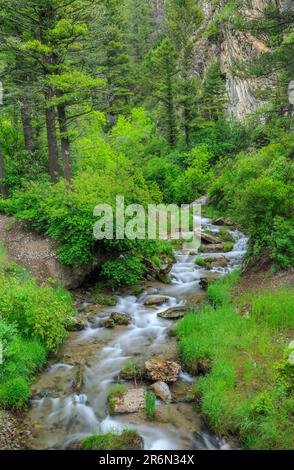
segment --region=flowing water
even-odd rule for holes
[[[190,296],[201,295],[199,280],[207,274],[206,270],[195,265],[196,256],[180,251],[176,253],[176,261],[171,272],[172,285],[150,284],[140,296],[125,294],[118,295],[118,305],[113,308],[107,307],[91,315],[87,328],[80,332],[71,334],[60,352],[61,362],[52,363],[41,376],[38,382],[34,385],[30,411],[26,420],[32,434],[27,446],[35,449],[71,447],[73,442],[81,439],[94,432],[118,431],[127,428],[137,429],[144,440],[145,450],[190,449],[229,449],[228,443],[218,439],[205,428],[193,404],[188,402],[185,398],[195,379],[183,371],[177,383],[171,386],[174,401],[167,406],[158,400],[157,407],[158,420],[152,422],[145,420],[143,413],[110,416],[107,407],[107,393],[110,385],[117,381],[122,366],[131,358],[142,363],[147,359],[155,356],[166,359],[174,359],[176,355],[175,339],[167,335],[168,329],[175,323],[158,317],[157,313],[171,307],[189,304]],[[231,262],[226,268],[212,269],[219,277],[239,266],[245,253],[247,240],[245,236],[237,231],[230,231],[235,240],[233,252],[224,254]],[[132,321],[128,327],[117,327],[110,331],[100,326],[101,321],[109,316],[112,311],[124,312],[131,315]],[[150,293],[162,294],[169,297],[168,302],[158,308],[144,306],[144,299]],[[217,233],[221,227],[212,225],[210,219],[202,219],[202,229]],[[80,307],[85,313],[91,309],[91,300],[81,298]],[[74,384],[78,373],[81,378],[82,387],[74,394]],[[201,256],[215,257],[224,255],[208,253]]]

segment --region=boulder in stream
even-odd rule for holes
[[[160,381],[151,385],[150,387],[158,398],[164,402],[166,403],[170,403],[172,401],[172,397],[171,392],[168,385],[164,382]]]
[[[135,413],[144,408],[145,404],[145,388],[133,388],[121,393],[121,392],[116,393],[111,395],[110,402],[111,413],[116,414]]]
[[[220,257],[216,257],[198,258],[196,260],[196,264],[203,267],[207,270],[211,269],[212,268],[219,267],[223,268],[227,267],[229,263],[229,259],[223,256],[218,256]]]
[[[220,241],[218,237],[210,233],[209,233],[202,231],[201,232],[195,231],[195,235],[201,239],[203,241],[210,244],[216,244],[220,243]]]
[[[209,284],[220,278],[220,275],[217,273],[211,272],[213,273],[206,274],[208,275],[200,279],[199,284],[202,289],[207,290]]]
[[[152,359],[145,362],[145,375],[148,380],[163,382],[175,382],[178,378],[181,371],[181,366],[176,362],[159,359]]]
[[[113,320],[115,324],[122,325],[129,325],[131,321],[131,319],[130,315],[124,313],[118,312],[112,312],[109,318]]]
[[[106,319],[101,321],[100,325],[105,328],[113,328],[115,327],[115,323],[113,319],[109,317],[109,318]]]
[[[167,319],[176,320],[184,317],[188,311],[190,307],[188,306],[178,306],[180,307],[176,307],[170,308],[162,312],[157,313],[158,317],[159,317]]]
[[[224,243],[216,243],[218,244],[201,245],[201,250],[198,250],[204,253],[222,253],[226,251],[226,244]]]
[[[169,301],[170,300],[169,297],[162,295],[150,295],[148,296],[147,296],[144,302],[144,305],[149,306],[157,305],[161,305]]]
[[[67,327],[67,330],[71,332],[77,331],[81,331],[84,329],[85,329],[87,323],[86,320],[83,319],[77,316],[76,317],[72,317],[70,320],[70,322]]]

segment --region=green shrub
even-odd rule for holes
[[[22,376],[18,376],[10,379],[5,382],[0,384],[0,407],[7,409],[11,409],[17,411],[25,409],[27,407],[30,394],[29,387],[26,380]]]
[[[155,418],[156,414],[156,397],[154,393],[150,391],[147,391],[145,394],[145,410],[147,418],[151,420]]]
[[[294,236],[293,232],[294,222],[293,214],[294,196],[293,184],[294,170],[293,165],[289,165],[293,147],[293,136],[283,131],[278,135],[279,142],[273,142],[258,150],[253,150],[248,153],[242,152],[234,159],[226,159],[220,166],[217,177],[212,181],[209,193],[211,203],[219,210],[228,215],[240,225],[252,240],[250,254],[256,254],[266,249],[270,254],[271,258],[283,267],[292,266],[294,261]]]
[[[293,220],[280,217],[276,216],[273,221],[272,229],[269,236],[265,238],[271,251],[271,256],[273,260],[278,262],[283,268],[287,268],[294,265],[294,225]]]
[[[102,271],[102,275],[109,279],[113,280],[115,284],[120,285],[134,285],[138,283],[143,277],[145,269],[142,259],[137,256],[126,257],[128,256],[123,256],[113,261],[107,261],[103,264]]]
[[[4,319],[0,317],[0,343],[2,347],[3,358],[4,357],[6,356],[6,351],[8,346],[13,340],[16,337],[17,333],[17,328],[16,324],[10,323],[10,324],[5,321],[4,320]]]
[[[4,373],[10,376],[19,375],[23,375],[25,378],[30,379],[34,373],[38,370],[45,364],[47,356],[46,348],[37,339],[25,339],[17,336],[9,345],[7,348],[5,361],[3,365]]]
[[[196,258],[195,263],[196,264],[199,266],[204,266],[205,264],[205,260],[202,258]]]
[[[225,244],[224,242],[224,249],[223,247],[224,252],[229,252],[233,250],[234,244],[230,242],[226,242]]]
[[[257,395],[254,401],[251,406],[252,413],[259,415],[264,415],[268,414],[272,411],[273,405],[273,398],[269,393],[268,391],[263,391]]]
[[[57,350],[67,334],[65,328],[67,323],[73,314],[70,295],[61,289],[55,290],[46,286],[38,286],[35,280],[31,279],[24,283],[13,277],[0,275],[0,310],[5,320],[12,323],[16,323],[24,335],[37,337],[43,342],[48,350]]]

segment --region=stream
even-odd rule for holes
[[[62,347],[57,358],[51,359],[32,389],[31,407],[25,419],[25,423],[31,432],[27,446],[32,449],[60,449],[73,448],[72,444],[95,432],[103,433],[122,430],[126,428],[136,429],[144,440],[144,449],[150,450],[231,449],[230,443],[212,434],[205,426],[194,404],[186,399],[192,385],[196,379],[184,371],[180,375],[179,380],[170,386],[173,398],[172,403],[167,405],[157,400],[157,418],[154,422],[146,420],[144,413],[109,415],[107,404],[107,393],[111,384],[116,383],[122,366],[131,359],[143,364],[145,360],[155,357],[172,360],[176,358],[176,339],[168,335],[168,330],[175,325],[174,321],[157,317],[158,313],[171,307],[189,305],[192,298],[204,295],[198,281],[209,273],[195,264],[196,256],[183,251],[178,251],[171,273],[172,282],[170,285],[148,282],[145,291],[138,296],[128,292],[118,295],[116,307],[95,307],[87,292],[80,291],[77,296],[78,309],[87,315],[88,320],[87,327],[83,331],[71,333]],[[226,253],[214,253],[200,254],[204,257],[225,257],[229,259],[229,266],[210,269],[217,277],[239,267],[246,250],[247,238],[237,230],[230,231],[235,241],[233,251]],[[103,328],[100,324],[112,311],[128,313],[132,319],[130,326],[117,326],[112,329]],[[169,300],[163,305],[156,307],[144,306],[144,300],[148,294],[157,294],[169,296]],[[212,225],[211,220],[203,218],[202,229],[217,233],[222,227]],[[74,384],[79,373],[81,384],[77,393],[74,389]]]

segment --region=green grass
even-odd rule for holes
[[[225,304],[229,302],[231,297],[231,291],[234,285],[238,282],[240,275],[239,271],[235,271],[216,282],[209,284],[207,292],[208,299],[213,306],[220,306]]]
[[[239,436],[244,446],[253,449],[293,449],[294,422],[293,418],[294,400],[293,394],[294,386],[294,368],[285,359],[287,345],[292,337],[294,324],[293,315],[293,290],[283,288],[262,292],[258,294],[250,294],[234,299],[233,288],[237,281],[237,274],[233,274],[209,286],[209,300],[213,304],[204,306],[198,314],[191,313],[179,322],[177,329],[180,356],[187,368],[193,369],[193,365],[200,359],[210,359],[212,364],[211,373],[197,378],[193,391],[210,426],[221,435],[235,434]],[[240,314],[240,307],[246,303],[251,305],[248,319]]]
[[[137,432],[133,430],[124,430],[121,434],[109,433],[100,435],[96,434],[87,438],[82,442],[81,449],[84,450],[133,450],[141,448],[141,439]]]
[[[156,397],[154,393],[150,391],[147,391],[145,394],[145,410],[147,418],[151,420],[155,418],[156,414]]]
[[[120,373],[122,377],[123,378],[128,380],[132,379],[133,380],[138,380],[142,378],[143,374],[143,368],[139,364],[132,360],[128,360],[124,366],[122,368]]]
[[[110,411],[114,411],[114,408],[117,401],[117,397],[122,395],[127,392],[128,388],[126,385],[122,384],[115,384],[111,385],[108,391],[108,395],[107,398],[109,405]]]
[[[113,398],[116,395],[123,394],[127,392],[128,388],[126,385],[122,384],[115,384],[111,385],[108,391],[108,398],[109,400]]]

